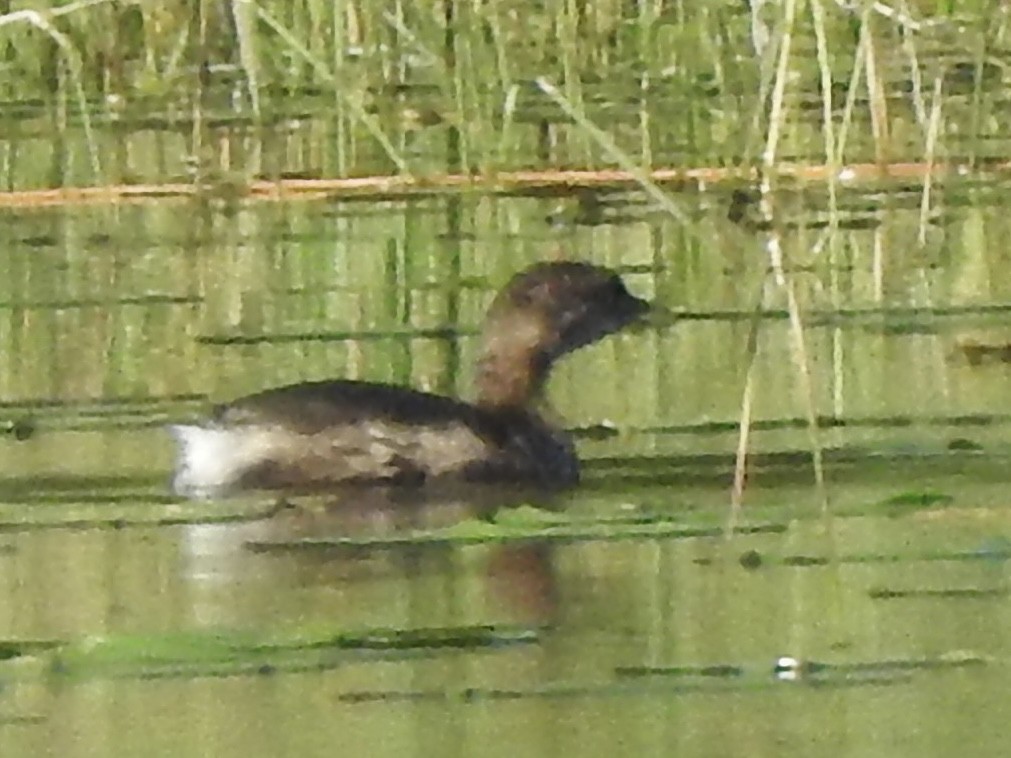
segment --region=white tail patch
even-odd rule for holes
[[[178,446],[172,486],[176,494],[195,499],[207,499],[226,494],[250,467],[263,460],[265,451],[261,441],[256,434],[250,435],[250,429],[234,429],[211,426],[183,425],[172,425],[168,428]]]

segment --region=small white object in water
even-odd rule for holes
[[[850,167],[846,167],[841,169],[837,177],[839,181],[844,182],[851,181],[856,178],[856,174],[855,170]]]
[[[801,662],[797,659],[791,656],[780,656],[776,661],[774,668],[774,673],[777,679],[784,681],[795,681],[799,679],[802,666]]]

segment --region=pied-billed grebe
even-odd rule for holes
[[[578,482],[579,467],[571,437],[545,420],[536,406],[553,363],[567,353],[594,342],[644,317],[651,305],[629,293],[615,271],[581,262],[538,263],[516,275],[494,299],[482,328],[483,348],[477,368],[477,396],[474,404],[411,389],[361,381],[338,380],[302,383],[264,391],[216,408],[211,419],[199,425],[177,425],[170,428],[179,446],[173,485],[175,492],[191,497],[212,497],[243,489],[318,490],[351,483],[419,485],[434,479],[513,483],[558,489]]]

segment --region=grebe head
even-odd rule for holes
[[[496,297],[489,310],[483,330],[483,347],[477,378],[479,404],[494,406],[527,406],[533,401],[545,382],[553,362],[562,356],[620,330],[642,319],[652,309],[649,303],[629,293],[620,277],[612,270],[583,262],[568,261],[535,264],[515,276]]]

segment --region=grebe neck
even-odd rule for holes
[[[542,319],[535,314],[515,311],[490,320],[484,327],[482,352],[477,364],[476,379],[476,401],[479,406],[533,411],[540,400],[551,366],[549,346],[544,343],[549,339]]]

